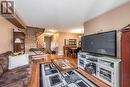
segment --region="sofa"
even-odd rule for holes
[[[30,79],[31,73],[31,64],[26,65],[17,67],[18,68],[8,69],[9,63],[9,56],[11,52],[5,52],[7,53],[0,54],[0,87],[27,87],[28,83]]]

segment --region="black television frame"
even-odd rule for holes
[[[97,55],[106,56],[117,57],[117,31],[115,30],[111,31],[98,33],[87,35],[81,37],[81,50],[82,52],[86,52],[92,54],[92,55],[96,55],[99,56]],[[83,46],[82,41],[82,37],[95,35],[107,33],[109,33],[110,32],[115,32],[115,53],[114,51],[115,55],[113,56],[114,55],[102,54],[88,51],[83,51],[82,48],[82,44]]]

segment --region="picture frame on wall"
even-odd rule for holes
[[[77,39],[64,39],[64,45],[77,45]]]

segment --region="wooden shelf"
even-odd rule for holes
[[[14,36],[13,39],[14,37],[13,42],[14,46],[13,49],[14,47],[14,52],[25,52],[25,34],[22,32],[14,32]],[[19,38],[21,41],[21,43],[15,43],[16,38]]]

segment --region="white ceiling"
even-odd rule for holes
[[[106,12],[121,5],[125,3],[130,0],[14,0],[15,2],[15,8],[20,16],[25,22],[28,26],[40,27],[44,27],[49,30],[52,31],[69,32],[75,32],[73,33],[79,32],[77,33],[83,32],[83,23]]]

